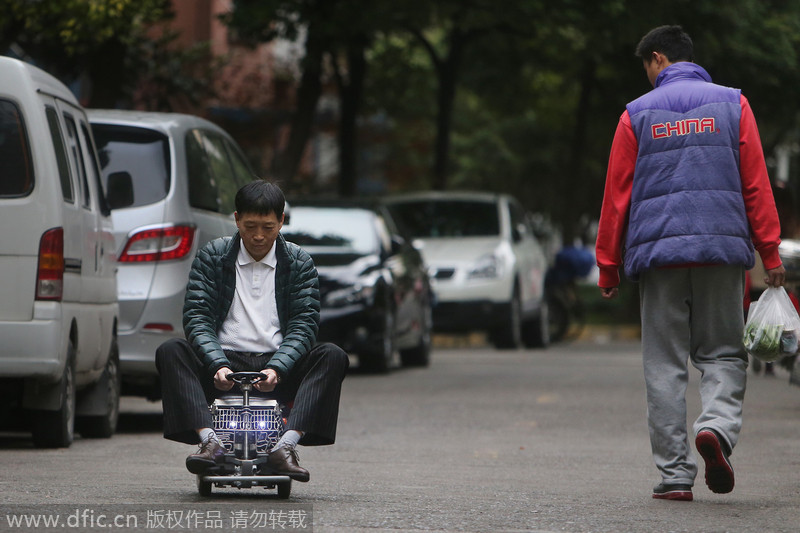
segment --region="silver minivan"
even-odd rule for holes
[[[142,395],[155,398],[160,394],[154,356],[156,348],[169,337],[183,337],[182,310],[189,270],[197,249],[212,239],[233,234],[236,229],[233,217],[235,195],[240,187],[256,176],[236,143],[222,128],[202,118],[185,114],[111,110],[89,110],[89,118],[98,149],[103,182],[112,201],[125,207],[111,210],[118,263],[117,278],[120,310],[119,341],[124,394]],[[134,184],[132,198],[126,198],[117,191],[125,191],[127,182]]]
[[[0,57],[0,282],[0,392],[6,404],[30,410],[29,420],[35,445],[50,447],[70,446],[76,427],[84,437],[110,437],[116,429],[119,405],[119,367],[116,336],[118,313],[114,247],[109,209],[101,186],[97,157],[87,117],[72,93],[57,79],[32,65],[7,57]],[[120,182],[120,192],[125,196],[125,183]]]

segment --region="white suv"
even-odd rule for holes
[[[7,403],[32,410],[33,440],[37,446],[63,447],[71,444],[76,427],[84,437],[110,437],[116,429],[120,390],[116,333],[118,316],[115,275],[115,253],[109,211],[101,188],[97,157],[86,115],[68,88],[44,71],[15,59],[0,57],[0,226],[4,229],[0,242],[0,394]]]
[[[241,186],[254,179],[254,173],[235,141],[220,127],[199,117],[186,114],[94,109],[88,112],[99,155],[103,179],[110,199],[125,206],[111,210],[117,255],[120,316],[119,338],[123,393],[158,398],[160,390],[154,359],[156,348],[170,337],[183,337],[182,311],[190,267],[197,250],[212,239],[233,234],[236,230],[233,214],[235,194]],[[117,186],[132,181],[133,193],[131,198],[122,198]]]
[[[430,269],[436,301],[434,309],[434,330],[448,332],[487,331],[492,342],[499,348],[517,348],[523,343],[528,346],[544,347],[549,343],[548,313],[544,290],[547,261],[520,204],[509,195],[480,192],[421,192],[390,196],[384,199],[393,217],[415,241]]]

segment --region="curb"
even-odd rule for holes
[[[641,327],[637,324],[597,325],[585,325],[578,335],[568,340],[572,342],[586,342],[600,344],[618,341],[639,341],[641,337]],[[456,334],[434,334],[432,340],[434,348],[467,348],[489,346],[486,334],[478,332],[460,335]]]
[[[588,325],[583,328],[577,340],[599,343],[605,343],[615,341],[628,341],[635,340],[637,341],[641,339],[641,326],[637,324],[626,324],[624,325]]]

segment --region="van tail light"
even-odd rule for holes
[[[142,262],[165,261],[183,258],[191,252],[195,233],[195,227],[186,225],[174,225],[176,226],[153,227],[140,230],[129,237],[117,262]]]
[[[40,242],[38,260],[36,290],[36,300],[42,300],[61,301],[63,293],[63,280],[65,263],[64,258],[64,239],[63,228],[48,229],[42,236]]]

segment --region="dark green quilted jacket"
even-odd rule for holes
[[[235,272],[235,262],[239,251],[241,240],[237,232],[233,237],[223,237],[210,242],[199,251],[193,262],[189,277],[183,311],[183,324],[186,337],[213,376],[218,369],[230,365],[219,343],[217,333],[227,315],[234,296],[236,279]],[[283,380],[291,371],[296,361],[310,350],[315,343],[319,325],[320,300],[318,276],[312,260],[308,253],[293,243],[287,243],[280,234],[275,244],[277,261],[275,285],[276,302],[283,342],[266,367],[274,369]]]

